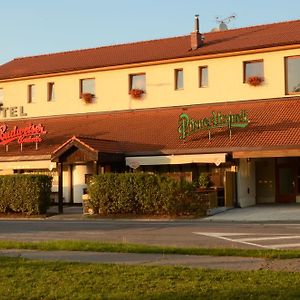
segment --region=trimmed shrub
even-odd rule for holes
[[[158,215],[201,215],[205,214],[208,207],[207,196],[196,192],[195,184],[184,181],[181,182],[171,178],[155,174],[137,173],[124,173],[120,174],[110,173],[93,176],[90,181],[88,187],[88,192],[90,196],[90,204],[93,209],[94,213],[100,213],[104,215],[125,214]]]
[[[19,212],[29,214],[41,214],[45,213],[47,209],[50,205],[50,198],[52,182],[52,177],[45,175],[29,175],[4,175],[0,176],[0,212],[6,213],[9,212]]]

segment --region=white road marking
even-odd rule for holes
[[[201,235],[205,236],[212,237],[224,240],[231,242],[241,243],[242,244],[249,245],[262,248],[271,249],[291,248],[300,247],[300,243],[286,244],[280,244],[262,245],[254,242],[273,240],[299,239],[300,239],[300,235],[276,234],[268,234],[268,236],[262,237],[258,237],[259,234],[260,236],[263,234],[247,233],[229,233],[207,232],[193,232],[193,234]],[[238,236],[252,236],[248,238],[229,238],[231,237],[235,237]],[[253,237],[253,236],[257,236],[257,237]]]
[[[256,241],[273,240],[290,239],[295,239],[300,238],[300,235],[295,235],[297,236],[282,236],[270,237],[266,237],[250,238],[246,238],[236,239],[236,240],[241,242],[246,241]]]
[[[244,235],[248,235],[246,234],[241,233],[239,234],[231,234],[223,233],[222,235],[219,233],[210,233],[196,232],[192,232],[195,234],[204,235],[209,237],[213,237],[225,240],[231,242],[236,242],[240,243],[257,247],[266,248],[268,249],[269,248],[268,246],[260,245],[258,244],[240,241],[233,239],[227,238],[224,236]]]
[[[300,247],[300,243],[295,243],[293,244],[280,244],[270,245],[270,248],[275,249],[285,248],[289,248]]]

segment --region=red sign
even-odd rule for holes
[[[2,124],[1,126],[0,124],[0,145],[7,145],[12,142],[16,140],[19,144],[28,143],[38,143],[42,141],[40,135],[48,133],[44,130],[44,126],[40,124],[36,125],[30,124],[29,126],[22,128],[18,128],[16,125],[11,131],[7,131],[7,126],[6,124]]]

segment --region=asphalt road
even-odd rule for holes
[[[32,241],[61,240],[85,240],[144,244],[155,245],[190,247],[216,247],[262,249],[300,249],[300,224],[288,224],[220,223],[212,223],[195,220],[163,221],[111,220],[105,220],[0,220],[0,240]]]

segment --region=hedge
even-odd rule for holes
[[[5,213],[11,212],[31,214],[41,214],[45,213],[50,204],[50,198],[52,182],[52,177],[45,175],[26,175],[0,175],[0,212]]]
[[[89,204],[95,213],[99,213],[103,215],[128,214],[151,215],[190,215],[188,214],[202,215],[206,213],[207,205],[207,199],[205,195],[196,192],[195,184],[184,181],[178,181],[174,179],[156,174],[136,173],[124,173],[120,174],[109,173],[93,176],[90,181],[88,187],[88,192],[90,197]]]

